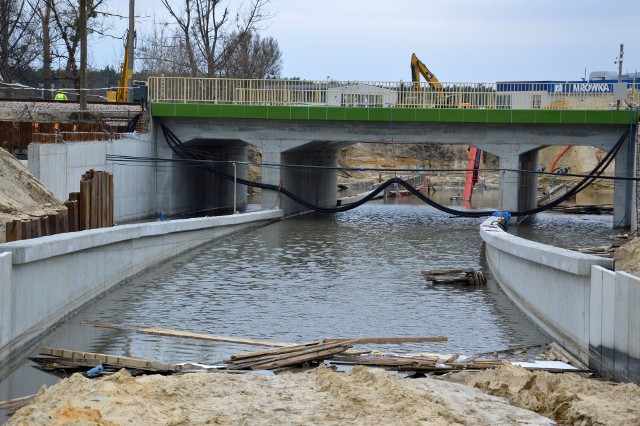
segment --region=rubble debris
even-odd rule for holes
[[[619,246],[619,244],[610,244],[610,245],[590,247],[573,248],[572,250],[580,252],[580,253],[596,255],[597,256],[610,258],[614,256],[615,251]]]
[[[425,279],[435,285],[444,284],[454,284],[468,286],[481,286],[486,285],[487,281],[485,275],[480,271],[455,269],[448,270],[425,270],[421,272]]]

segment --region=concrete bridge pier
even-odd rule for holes
[[[338,151],[337,145],[320,142],[315,142],[294,140],[278,141],[249,141],[262,148],[262,183],[282,186],[311,204],[327,207],[335,206],[337,197],[337,181]],[[275,191],[262,190],[262,209],[282,208],[286,216],[309,211],[309,209],[286,196],[282,195]]]
[[[633,212],[636,211],[635,182],[622,180],[614,180],[614,198],[613,227],[627,229],[631,227]],[[633,162],[635,149],[635,144],[631,143],[628,137],[617,154],[615,160],[615,169],[614,173],[615,177],[627,177],[634,176],[634,166]]]
[[[528,210],[536,207],[537,201],[537,173],[526,173],[536,171],[538,158],[537,151],[542,146],[526,144],[500,145],[482,144],[477,147],[498,156],[500,170],[498,210],[511,212]],[[517,218],[512,218],[514,224]]]

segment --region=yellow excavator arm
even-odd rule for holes
[[[440,92],[443,92],[443,87],[436,77],[417,57],[413,52],[411,59],[411,70],[413,86],[413,90],[418,91],[420,90],[420,75],[422,75],[432,88]]]

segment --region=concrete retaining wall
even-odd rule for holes
[[[613,272],[594,265],[591,276],[591,297],[589,323],[589,337],[590,365],[608,377],[623,381],[632,381],[640,384],[640,311],[638,307],[640,303],[640,278],[624,272]]]
[[[154,265],[213,239],[274,221],[282,217],[282,210],[272,210],[236,215],[126,225],[80,232],[60,234],[36,239],[0,244],[0,364],[8,359],[31,341],[78,308],[123,280]]]
[[[77,142],[65,144],[45,144],[31,143],[28,147],[28,164],[30,172],[53,192],[56,197],[62,201],[68,198],[69,192],[79,192],[81,176],[90,169],[106,171],[114,174],[114,220],[121,223],[151,216],[156,210],[162,210],[157,203],[156,168],[149,164],[119,164],[106,161],[106,154],[112,154],[125,156],[150,158],[156,156],[155,144],[146,135],[138,138],[130,138],[111,141],[89,142]]]
[[[621,272],[613,272],[613,260],[558,248],[530,241],[508,234],[495,224],[495,218],[489,218],[481,226],[480,234],[486,245],[485,249],[489,266],[498,283],[508,296],[533,322],[584,363],[599,371],[606,377],[640,382],[640,315],[634,307],[640,305],[640,278]]]

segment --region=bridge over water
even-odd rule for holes
[[[535,207],[537,182],[537,156],[538,149],[553,145],[588,145],[609,151],[630,127],[630,135],[616,155],[615,176],[632,178],[638,113],[631,105],[640,103],[639,85],[635,83],[600,83],[596,88],[540,83],[443,83],[444,91],[435,90],[426,83],[417,86],[400,82],[381,82],[219,79],[168,77],[152,77],[149,81],[149,95],[159,158],[177,158],[163,141],[163,134],[158,125],[160,121],[188,147],[202,151],[219,160],[214,166],[229,174],[234,174],[232,161],[239,165],[235,171],[240,179],[247,176],[247,148],[249,144],[261,147],[263,158],[262,179],[264,183],[283,186],[311,203],[324,206],[336,206],[338,154],[340,148],[358,142],[452,144],[472,145],[500,157],[500,183],[499,210],[520,211]],[[169,189],[159,204],[169,214],[231,205],[234,195],[233,182],[193,168],[174,167],[160,170],[158,186]],[[635,183],[616,179],[614,187],[614,223],[627,227],[635,214]],[[294,214],[307,209],[276,192],[263,191],[262,206],[270,208],[278,206],[288,214]],[[246,190],[236,188],[235,198],[246,203]]]

